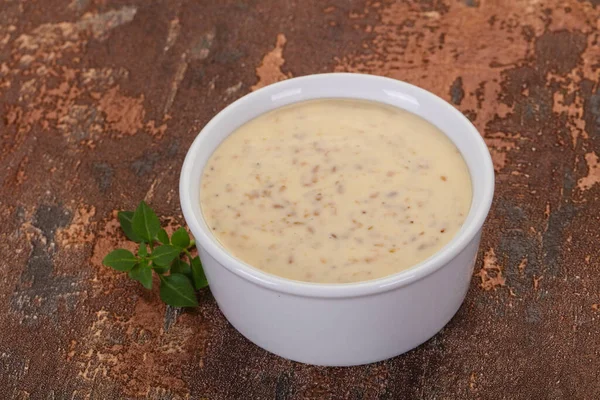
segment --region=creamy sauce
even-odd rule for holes
[[[294,280],[324,283],[347,283],[380,278],[406,269],[428,258],[449,242],[461,227],[469,211],[472,195],[470,176],[465,162],[454,144],[435,126],[412,113],[379,103],[355,100],[325,99],[298,103],[269,112],[241,126],[218,147],[205,167],[201,181],[201,206],[206,222],[219,242],[238,259],[269,273]]]

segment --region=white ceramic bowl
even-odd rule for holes
[[[409,84],[388,78],[357,74],[334,73],[307,76],[291,79],[268,86],[247,95],[225,108],[208,123],[194,141],[185,158],[180,179],[180,200],[185,219],[195,237],[211,291],[225,317],[244,336],[262,348],[286,358],[305,363],[329,366],[345,366],[369,363],[387,359],[413,349],[433,336],[446,325],[460,307],[468,289],[480,240],[482,226],[490,208],[494,189],[494,174],[490,153],[476,128],[454,107],[431,93]],[[346,284],[315,284],[284,279],[261,271],[232,256],[222,247],[209,230],[203,218],[199,201],[201,174],[208,159],[220,143],[238,127],[261,114],[288,104],[316,98],[352,98],[378,101],[411,111],[436,125],[455,143],[468,165],[473,185],[473,198],[470,211],[463,226],[451,242],[427,260],[399,273],[376,280]]]

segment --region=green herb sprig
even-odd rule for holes
[[[154,211],[143,200],[134,212],[130,211],[122,211],[117,214],[121,227],[127,238],[139,244],[137,255],[126,249],[115,249],[103,259],[103,264],[119,271],[127,272],[130,278],[139,282],[147,289],[152,289],[152,270],[158,275],[160,280],[160,296],[164,303],[176,307],[190,307],[197,306],[196,290],[206,287],[208,283],[198,256],[192,257],[190,250],[195,247],[195,241],[191,239],[185,228],[181,227],[174,232],[170,238],[166,231],[160,226],[160,222]]]

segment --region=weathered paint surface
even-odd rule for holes
[[[240,399],[259,398],[442,399],[486,398],[533,399],[588,399],[600,397],[600,197],[600,2],[585,0],[534,0],[280,1],[117,1],[83,0],[39,2],[4,0],[0,6],[0,360],[0,386],[4,397],[19,399],[179,398]],[[166,309],[154,293],[101,266],[101,258],[113,247],[123,245],[114,210],[132,208],[141,198],[151,203],[171,228],[182,223],[177,194],[178,172],[186,150],[202,126],[223,106],[254,89],[288,77],[327,71],[357,71],[394,77],[422,86],[455,104],[480,130],[492,153],[497,174],[497,196],[483,236],[481,252],[466,303],[442,333],[412,352],[389,361],[357,368],[320,368],[296,364],[271,355],[249,343],[226,322],[208,291],[201,295],[199,309],[183,312]]]

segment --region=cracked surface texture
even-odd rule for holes
[[[51,0],[44,2],[2,0],[0,7],[0,269],[0,386],[8,399],[146,399],[248,399],[252,398],[429,399],[587,399],[600,397],[600,253],[598,224],[600,217],[600,3],[596,0],[411,0],[251,1],[229,0],[209,2],[173,1]],[[383,363],[353,368],[323,368],[295,364],[264,352],[240,336],[222,316],[208,290],[200,295],[200,308],[184,312],[168,310],[154,293],[101,265],[102,257],[115,246],[126,246],[116,219],[116,210],[133,208],[142,198],[154,207],[169,230],[183,223],[177,192],[178,173],[187,148],[204,124],[224,106],[252,90],[288,77],[328,71],[356,71],[388,76],[414,83],[448,100],[473,121],[486,140],[495,162],[497,190],[468,296],[461,310],[442,332],[412,352]]]

